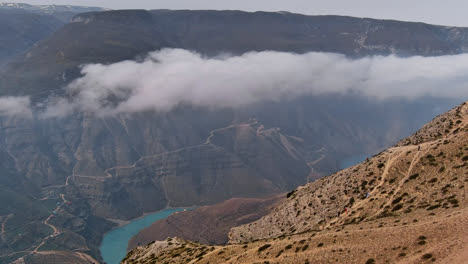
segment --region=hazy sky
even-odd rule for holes
[[[0,2],[24,2],[32,4],[50,4],[73,5],[98,6],[116,9],[142,8],[145,9],[233,9],[251,11],[263,10],[264,11],[288,11],[307,14],[321,15],[326,14],[348,15],[353,16],[392,19],[411,21],[418,21],[436,24],[459,26],[468,26],[468,16],[465,14],[468,9],[468,1],[464,0],[394,0],[390,1],[376,0],[257,0],[147,0],[19,0],[10,0],[8,1],[0,0]]]

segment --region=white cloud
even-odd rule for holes
[[[190,104],[209,108],[240,107],[266,100],[281,101],[309,95],[316,96],[326,94],[356,94],[379,100],[398,97],[412,99],[426,96],[468,99],[468,54],[434,57],[417,57],[401,58],[393,56],[380,56],[351,59],[338,54],[312,52],[303,54],[267,51],[263,52],[251,52],[238,56],[221,56],[208,58],[196,53],[179,49],[164,49],[149,54],[144,61],[124,61],[108,65],[96,64],[85,65],[82,69],[82,76],[66,87],[68,98],[50,98],[41,116],[46,117],[61,117],[76,111],[92,112],[98,115],[108,115],[152,110],[159,111],[168,111],[180,104]],[[22,113],[30,115],[29,98],[19,98],[7,97],[0,101],[0,113],[11,115]]]
[[[29,97],[0,97],[0,116],[14,116],[26,118],[31,118],[32,116],[32,112],[30,106],[30,101]]]
[[[180,104],[184,103],[209,107],[239,107],[264,100],[283,100],[308,95],[318,95],[334,93],[351,93],[360,94],[382,100],[393,97],[402,97],[412,99],[424,96],[468,98],[468,54],[450,56],[401,58],[393,56],[378,56],[359,59],[351,59],[339,54],[323,53],[315,53],[297,54],[271,51],[246,53],[240,56],[221,56],[213,58],[207,58],[190,51],[178,49],[165,49],[160,51],[150,53],[143,62],[125,61],[108,65],[92,64],[84,66],[82,70],[83,76],[70,84],[67,88],[73,99],[69,101],[62,99],[50,107],[45,115],[54,116],[76,110],[94,112],[100,114],[111,114],[123,112],[135,112],[148,110],[167,111]]]

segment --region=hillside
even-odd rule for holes
[[[0,195],[4,203],[0,203],[0,219],[3,229],[0,245],[0,262],[9,262],[23,257],[31,262],[47,253],[49,258],[69,252],[87,254],[100,261],[98,247],[103,234],[114,225],[106,219],[128,220],[170,206],[199,206],[215,204],[234,197],[262,197],[289,191],[297,186],[337,171],[342,161],[357,156],[370,155],[396,143],[403,135],[408,135],[439,113],[459,103],[458,99],[425,97],[419,100],[400,98],[379,101],[353,94],[326,94],[279,101],[265,101],[243,107],[215,109],[182,104],[167,112],[151,111],[100,116],[87,112],[77,112],[65,118],[44,118],[0,117]],[[80,65],[90,63],[108,63],[131,59],[140,59],[149,52],[165,47],[193,50],[209,56],[221,53],[237,54],[248,51],[274,50],[290,52],[324,51],[345,54],[350,57],[393,54],[400,56],[422,55],[426,56],[458,54],[466,50],[466,29],[405,22],[334,16],[309,16],[287,13],[220,11],[119,10],[81,14],[52,34],[38,42],[8,65],[0,78],[0,96],[31,95],[34,105],[41,108],[39,101],[53,99],[46,96],[64,93],[63,87],[79,75]],[[57,217],[50,217],[54,210],[59,210]],[[73,204],[61,204],[65,199]],[[56,10],[55,6],[44,10]]]
[[[211,247],[178,239],[154,243],[131,251],[123,263],[148,263],[153,259],[175,263],[356,263],[465,263],[468,250],[468,208],[467,193],[468,171],[468,103],[464,103],[445,114],[437,117],[412,136],[360,164],[300,187],[287,195],[287,199],[266,216],[254,222],[231,229],[230,236],[231,245]]]
[[[83,163],[87,166],[75,167],[75,174],[69,177],[68,183],[76,189],[80,198],[88,201],[95,215],[106,218],[131,219],[144,213],[160,210],[167,206],[178,207],[212,204],[234,197],[263,197],[273,195],[295,187],[306,181],[310,169],[295,147],[294,139],[285,136],[275,129],[264,129],[262,125],[254,120],[249,122],[232,125],[212,131],[206,141],[201,144],[185,147],[153,155],[143,156],[131,165],[123,165],[109,168],[102,172],[89,166],[88,160]]]
[[[233,198],[223,202],[213,205],[200,207],[190,211],[182,212],[172,215],[167,218],[154,222],[151,226],[142,230],[129,241],[128,249],[132,249],[140,245],[145,245],[156,240],[164,240],[169,237],[178,237],[207,244],[221,245],[227,243],[229,230],[233,227],[248,223],[257,220],[271,211],[283,198],[282,195],[262,199],[256,198]]]

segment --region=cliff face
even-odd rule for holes
[[[343,263],[354,262],[358,263],[384,261],[394,262],[417,263],[429,261],[441,263],[464,263],[466,257],[468,209],[467,193],[468,129],[468,102],[434,119],[415,134],[362,163],[298,188],[287,195],[287,199],[261,219],[232,229],[229,236],[231,245],[220,247],[209,247],[180,240],[176,244],[164,242],[168,248],[149,246],[137,248],[131,252],[123,263],[135,263],[139,261],[152,259],[150,254],[160,261],[169,260],[173,263],[209,262],[248,263],[263,261],[286,263],[295,263],[313,261],[320,263],[336,262]]]
[[[78,190],[80,197],[89,201],[96,215],[104,217],[126,219],[134,217],[146,212],[159,210],[167,205],[176,207],[215,203],[234,197],[262,197],[290,189],[305,181],[310,169],[294,147],[294,142],[289,141],[287,137],[273,129],[265,130],[255,121],[248,123],[237,124],[212,131],[204,143],[154,155],[142,157],[131,165],[113,167],[105,170],[106,175],[102,176],[75,175],[70,178],[70,184]]]

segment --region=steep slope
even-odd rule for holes
[[[231,229],[230,236],[231,245],[222,247],[210,247],[181,240],[174,242],[160,242],[132,251],[123,263],[133,263],[155,259],[177,263],[220,263],[254,263],[269,262],[292,263],[328,263],[332,262],[347,263],[419,263],[423,262],[450,263],[465,263],[468,238],[468,202],[467,198],[468,166],[468,103],[464,103],[449,112],[434,119],[415,134],[367,161],[301,187],[287,195],[287,200],[277,207],[268,215],[254,222]]]
[[[269,213],[271,209],[283,199],[282,195],[263,199],[255,198],[235,198],[210,206],[204,206],[190,211],[182,212],[172,215],[165,219],[157,221],[149,227],[142,230],[129,241],[129,249],[133,249],[139,245],[145,245],[153,241],[164,240],[169,237],[178,237],[202,243],[218,245],[227,243],[229,230],[233,227],[254,221]]]
[[[310,169],[295,147],[296,142],[273,129],[265,129],[255,120],[246,123],[234,124],[227,127],[211,131],[210,135],[204,143],[150,156],[144,156],[131,165],[113,167],[105,170],[103,175],[75,174],[69,178],[69,184],[77,190],[79,198],[87,200],[93,209],[94,214],[106,218],[130,219],[147,212],[159,210],[167,206],[180,207],[195,205],[213,204],[234,197],[263,197],[291,189],[305,181]]]

